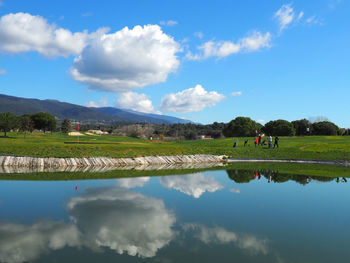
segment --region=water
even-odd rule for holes
[[[121,179],[65,181],[0,181],[0,262],[18,263],[23,262],[287,262],[347,262],[350,257],[348,246],[350,242],[350,185],[343,179],[283,175],[264,170],[261,174],[250,171],[221,170],[174,176],[129,178]]]

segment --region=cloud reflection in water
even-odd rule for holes
[[[177,190],[187,195],[193,196],[194,198],[198,198],[207,191],[212,193],[218,191],[224,187],[217,181],[216,181],[214,177],[204,175],[201,173],[195,173],[197,174],[192,174],[177,176],[169,176],[161,177],[160,182],[163,186],[168,188]]]
[[[108,247],[120,254],[126,252],[131,256],[153,257],[159,249],[168,244],[174,238],[174,233],[171,228],[174,224],[176,220],[172,212],[167,210],[162,200],[145,196],[139,193],[117,188],[105,188],[103,189],[94,189],[87,192],[87,194],[77,197],[71,199],[67,206],[72,219],[76,224],[90,247],[99,246]]]
[[[191,231],[194,237],[207,245],[212,244],[226,244],[233,243],[237,245],[240,249],[245,249],[254,254],[261,254],[266,255],[268,252],[268,243],[267,239],[260,239],[252,235],[244,234],[238,234],[234,232],[229,231],[222,227],[217,226],[213,227],[208,227],[204,225],[193,223],[195,224],[184,224],[183,227],[184,231]]]
[[[120,188],[99,188],[97,189],[89,189],[86,194],[72,198],[67,205],[68,212],[72,223],[50,221],[40,222],[29,225],[8,223],[0,225],[0,262],[17,263],[35,260],[42,254],[54,250],[62,249],[67,246],[74,247],[83,245],[95,250],[104,247],[114,250],[119,254],[126,252],[130,256],[151,257],[155,256],[157,251],[169,243],[176,236],[171,228],[175,223],[176,219],[173,213],[166,208],[162,200],[146,196],[139,193]]]

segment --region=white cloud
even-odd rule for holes
[[[26,13],[13,13],[2,16],[0,19],[0,52],[16,53],[34,51],[38,52],[48,57],[64,56],[66,57],[73,54],[79,54],[86,45],[89,35],[86,31],[74,33],[66,29],[60,28],[53,24],[49,24],[42,16],[36,16]]]
[[[96,107],[94,108],[102,107],[106,107],[108,104],[108,99],[106,98],[101,98],[100,100],[96,102],[97,101],[89,101],[84,105],[87,107]]]
[[[335,8],[344,1],[342,0],[331,0],[328,6],[329,6],[330,9],[334,9]]]
[[[264,124],[265,122],[265,120],[263,119],[258,119],[257,122],[261,124]]]
[[[7,70],[5,69],[0,69],[0,75],[6,75],[7,74]]]
[[[170,26],[174,26],[178,24],[178,22],[173,20],[170,20],[166,21],[160,21],[160,25]]]
[[[271,45],[271,34],[268,32],[264,34],[255,30],[254,32],[247,36],[238,40],[236,43],[231,41],[220,41],[216,42],[214,41],[210,41],[206,42],[197,48],[202,52],[198,54],[193,54],[190,52],[186,53],[186,58],[190,60],[201,60],[206,59],[210,57],[215,57],[222,58],[234,54],[244,52],[252,52],[257,51],[263,48],[269,48]]]
[[[314,15],[306,19],[306,23],[311,24],[317,24],[322,25],[322,23],[320,19],[315,16],[317,15]]]
[[[264,34],[263,34],[260,32],[255,31],[250,35],[240,40],[240,45],[243,51],[247,52],[251,52],[256,51],[262,48],[269,48],[271,45],[271,34],[268,32]]]
[[[200,32],[195,32],[194,35],[195,36],[199,38],[200,39],[202,39],[204,35],[203,32],[199,31]]]
[[[232,91],[231,96],[241,96],[242,95],[242,91],[235,91],[237,92],[233,92]]]
[[[171,228],[175,223],[176,220],[174,215],[166,209],[163,201],[155,198],[145,196],[139,193],[117,188],[101,188],[89,190],[85,195],[72,198],[68,204],[68,211],[73,221],[84,235],[82,237],[86,245],[92,248],[101,247],[106,247],[120,254],[126,253],[131,256],[150,257],[155,256],[157,251],[168,244],[173,238],[175,234]]]
[[[214,106],[223,99],[225,98],[225,96],[215,91],[208,92],[200,85],[196,85],[195,87],[184,90],[177,93],[173,93],[165,95],[161,100],[160,110],[168,112],[193,112],[200,111],[207,107],[211,107]]]
[[[76,226],[72,224],[68,224],[61,222],[56,222],[46,221],[33,224],[34,225],[26,225],[9,223],[0,225],[0,262],[17,263],[32,261],[38,258],[41,254],[51,250],[57,250],[65,247],[66,246],[74,247],[80,245],[80,235]]]
[[[91,107],[98,108],[99,106],[100,105],[96,102],[92,101],[88,101],[85,105],[87,107]]]
[[[293,8],[291,3],[289,4],[284,4],[274,15],[274,16],[277,20],[279,24],[280,31],[284,30],[289,24],[293,22],[294,16],[295,16]]]
[[[92,89],[116,92],[123,92],[166,81],[169,74],[176,71],[179,65],[179,61],[176,55],[181,49],[180,45],[171,37],[162,32],[161,28],[157,25],[146,25],[144,26],[136,26],[132,29],[126,27],[119,31],[109,34],[101,34],[88,46],[84,50],[81,55],[75,58],[71,73],[74,79],[86,84]]]
[[[86,12],[81,15],[83,17],[89,17],[93,16],[93,13],[91,12]]]
[[[240,189],[238,188],[230,188],[229,191],[233,193],[240,194]]]
[[[229,231],[224,228],[216,226],[211,228],[203,225],[197,224],[185,224],[182,228],[186,231],[194,231],[194,237],[204,243],[208,245],[213,244],[222,244],[235,243],[239,248],[247,250],[254,254],[262,254],[266,255],[268,252],[268,243],[267,239],[259,239],[252,235],[240,235],[234,232]]]
[[[195,198],[199,198],[203,193],[208,192],[212,193],[217,191],[223,188],[221,184],[212,177],[206,176],[200,173],[193,174],[178,176],[168,176],[160,178],[160,182],[163,186],[168,188],[177,190],[183,193],[194,197]]]
[[[142,187],[148,183],[150,179],[150,177],[139,177],[137,178],[121,178],[117,180],[118,185],[123,188],[129,189],[137,187]]]
[[[147,113],[160,113],[156,111],[155,110],[152,103],[152,102],[148,97],[146,94],[141,94],[134,92],[128,91],[130,92],[124,92],[119,94],[116,102],[116,106],[120,108],[126,109],[130,109],[135,111]]]
[[[301,11],[298,16],[297,20],[303,19],[302,18],[304,15],[304,13],[305,12]]]

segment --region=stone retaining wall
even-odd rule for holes
[[[8,166],[0,166],[0,174],[15,174],[47,172],[69,172],[67,173],[76,172],[105,172],[119,170],[133,170],[146,171],[163,170],[202,169],[224,166],[223,162],[217,163],[212,162],[210,163],[197,163],[175,164],[154,164],[150,165],[124,166],[82,166],[80,167],[76,166],[54,167],[30,167]]]
[[[120,158],[98,157],[76,158],[45,158],[29,157],[7,156],[0,156],[0,166],[3,167],[114,167],[129,166],[152,165],[162,165],[185,164],[208,163],[219,163],[223,162],[225,156],[205,155],[178,155],[174,156],[154,156],[130,158]]]

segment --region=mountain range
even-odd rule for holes
[[[0,94],[0,112],[10,112],[17,115],[30,114],[40,112],[46,112],[55,116],[60,122],[64,119],[69,119],[73,121],[78,121],[84,123],[117,124],[140,123],[162,124],[183,123],[191,123],[191,121],[170,116],[146,113],[110,107],[104,107],[98,108],[82,106],[50,99],[44,100],[17,97]]]

